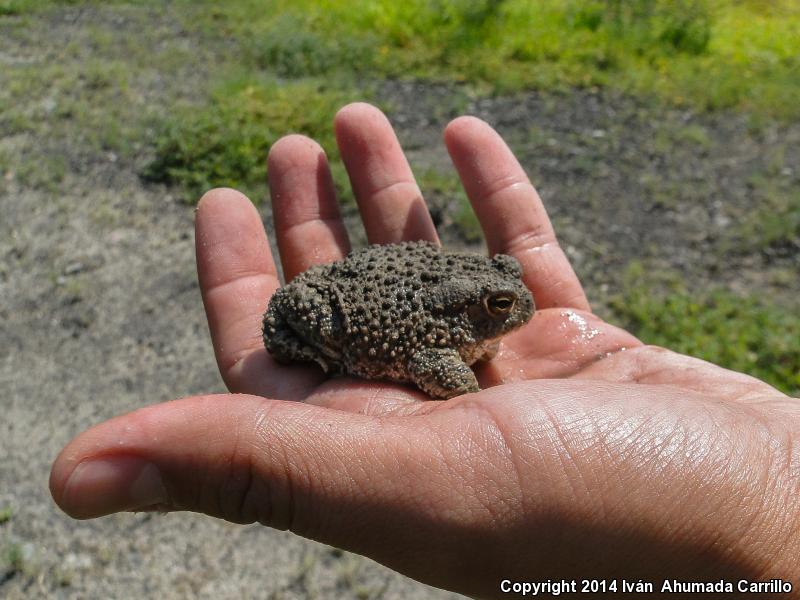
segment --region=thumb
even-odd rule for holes
[[[257,522],[281,529],[314,529],[323,512],[334,511],[366,494],[393,494],[398,468],[389,457],[399,443],[408,448],[409,440],[400,438],[400,419],[380,419],[293,402],[273,401],[249,395],[220,395],[187,398],[144,408],[97,425],[73,439],[58,456],[51,470],[50,487],[54,500],[69,515],[79,519],[94,518],[116,512],[142,510],[192,510],[239,523]]]
[[[238,523],[257,522],[364,554],[418,579],[437,585],[446,583],[441,577],[462,561],[460,554],[486,538],[478,524],[486,511],[484,502],[503,493],[497,464],[474,459],[493,455],[503,440],[481,424],[459,417],[471,411],[442,410],[423,416],[376,417],[286,401],[274,401],[244,394],[187,398],[145,408],[98,425],[79,435],[59,454],[51,470],[50,489],[57,504],[72,517],[86,519],[128,510],[193,510]],[[472,488],[464,480],[473,477],[493,483],[475,499],[460,490]]]

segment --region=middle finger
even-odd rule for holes
[[[346,167],[364,224],[369,242],[373,244],[385,244],[405,241],[426,240],[438,243],[438,237],[432,220],[412,172],[389,121],[379,109],[366,103],[353,103],[341,109],[335,119],[335,132],[341,155]]]

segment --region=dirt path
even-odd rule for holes
[[[48,468],[57,451],[76,433],[98,421],[152,403],[191,394],[224,391],[215,366],[198,291],[193,256],[192,209],[175,201],[166,189],[144,185],[136,174],[140,163],[120,161],[113,155],[26,134],[1,132],[0,157],[17,157],[0,164],[0,385],[0,509],[11,509],[0,525],[0,595],[11,598],[43,596],[70,597],[444,598],[457,597],[410,581],[370,561],[261,526],[235,526],[198,515],[119,515],[85,523],[68,519],[55,508],[47,489]],[[778,298],[798,294],[796,247],[753,249],[753,241],[736,234],[735,225],[751,217],[764,182],[795,191],[800,185],[800,126],[766,123],[754,128],[743,115],[710,116],[646,106],[643,102],[588,91],[475,100],[458,88],[387,82],[378,93],[393,105],[391,116],[416,169],[449,170],[439,131],[446,121],[459,112],[475,113],[497,126],[512,144],[542,193],[566,249],[600,307],[619,283],[621,270],[634,257],[655,268],[674,268],[697,288],[720,283],[738,290],[759,289]],[[56,186],[19,177],[19,155],[48,167],[54,152],[65,168]],[[452,199],[433,193],[429,199],[447,242],[466,245],[452,219]],[[53,38],[79,32],[83,24],[31,20],[30,35],[50,31]],[[26,49],[0,41],[0,61],[20,60]]]

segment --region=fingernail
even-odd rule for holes
[[[132,510],[166,502],[167,496],[161,475],[157,467],[151,463],[136,457],[123,456],[87,460],[79,464],[67,480],[61,500],[68,513],[79,518],[91,518],[122,511]]]

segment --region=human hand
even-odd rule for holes
[[[540,200],[511,153],[495,132],[476,118],[459,118],[447,127],[445,141],[488,239],[490,253],[505,252],[519,259],[538,308],[527,326],[504,338],[497,358],[475,370],[484,391],[434,403],[410,387],[350,378],[327,379],[315,365],[276,365],[263,348],[260,329],[265,304],[279,284],[260,218],[248,200],[233,190],[212,190],[198,205],[196,233],[198,270],[217,360],[231,395],[189,398],[146,408],[99,425],[78,436],[61,452],[51,472],[51,489],[58,504],[73,517],[88,518],[124,510],[195,510],[236,522],[256,521],[364,554],[422,581],[472,595],[499,596],[501,579],[521,580],[601,577],[701,579],[789,577],[797,572],[797,497],[796,402],[758,380],[648,345],[592,315],[581,286],[558,245]],[[438,237],[388,121],[373,107],[351,104],[337,115],[335,132],[371,243]],[[275,144],[268,160],[278,248],[287,280],[315,263],[339,259],[349,248],[324,154],[314,141],[291,135]]]

